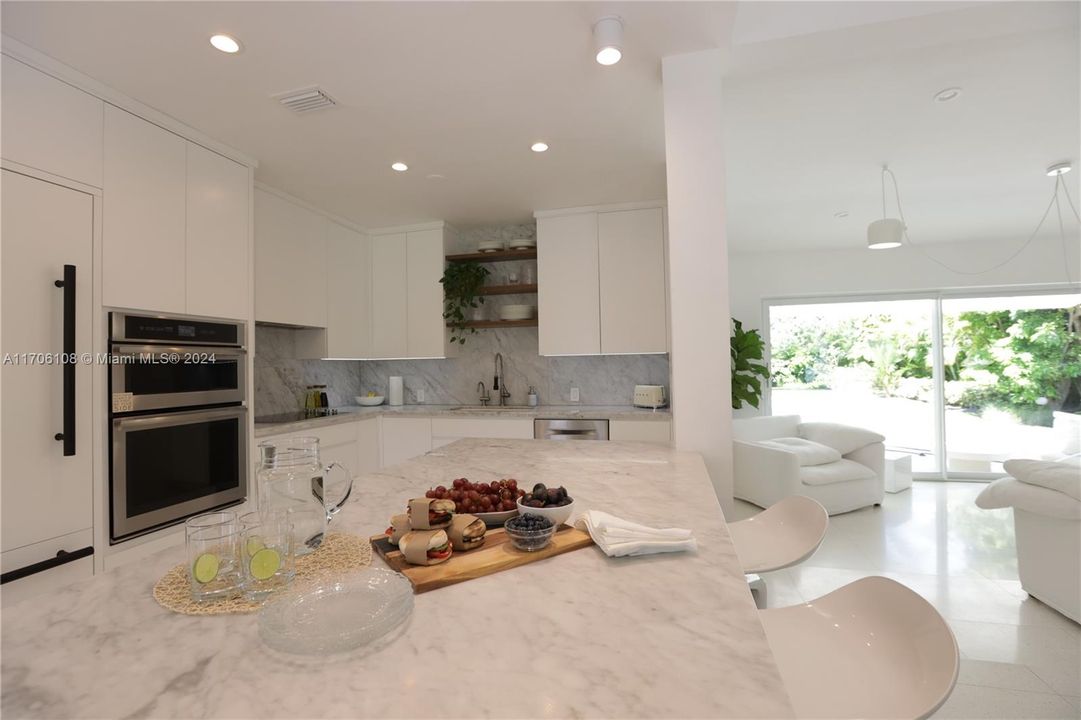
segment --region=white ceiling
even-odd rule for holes
[[[721,3],[628,3],[89,2],[3,2],[3,32],[260,160],[256,178],[368,228],[440,219],[462,226],[530,219],[534,210],[665,197],[660,56],[718,46],[729,36],[735,6]],[[625,18],[627,51],[622,62],[606,69],[593,61],[591,26],[597,18],[613,12]],[[298,117],[277,105],[270,95],[319,83],[342,106]],[[244,43],[244,52],[229,57],[211,48],[207,37],[216,31],[233,34]],[[529,146],[538,139],[550,144],[547,154],[532,153]],[[393,173],[389,164],[401,160],[411,167],[407,173]]]
[[[977,4],[932,15],[899,17],[877,24],[852,27],[734,47],[731,77],[725,87],[727,197],[729,244],[738,251],[864,247],[867,223],[881,216],[880,165],[887,161],[898,177],[910,236],[916,244],[1028,238],[1049,202],[1055,181],[1045,176],[1045,167],[1059,160],[1081,161],[1081,128],[1078,15],[1077,3]],[[934,103],[933,94],[950,86],[962,86],[963,94],[951,103]],[[1077,204],[1081,167],[1064,177]],[[1041,235],[1059,236],[1053,210]],[[742,11],[735,28],[738,40],[745,25]],[[753,27],[750,36],[768,37],[768,31]],[[1066,225],[1076,242],[1077,223]],[[890,215],[897,216],[889,188]],[[825,15],[807,20],[810,25],[826,19]],[[844,210],[848,218],[833,217]]]
[[[731,47],[731,68],[726,87],[729,242],[735,251],[861,246],[866,224],[881,212],[877,166],[888,160],[899,177],[913,241],[925,242],[1027,236],[1050,197],[1051,183],[1041,170],[1056,159],[1081,161],[1077,3],[848,2],[390,3],[324,2],[3,2],[3,32],[260,160],[256,178],[369,228],[443,218],[459,226],[527,220],[535,209],[652,199],[665,195],[661,56],[714,47]],[[624,16],[627,29],[625,60],[606,69],[591,61],[591,21],[610,12]],[[280,108],[270,95],[318,83],[342,106],[300,117]],[[238,56],[223,56],[206,43],[211,32],[234,33],[246,46]],[[966,90],[956,102],[935,105],[932,93],[957,84]],[[528,145],[541,138],[552,146],[546,154],[532,154]],[[1067,176],[1077,203],[1081,168]],[[410,164],[404,175],[388,168],[397,159]]]

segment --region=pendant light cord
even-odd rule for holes
[[[1052,197],[1035,228],[1022,245],[999,263],[982,270],[974,271],[957,269],[938,259],[926,251],[923,246],[912,242],[907,232],[907,221],[904,214],[896,176],[888,166],[883,166],[883,195],[885,195],[885,175],[889,175],[894,188],[895,199],[902,224],[902,233],[907,244],[916,249],[928,259],[953,273],[965,275],[979,275],[991,272],[1009,263],[1028,247],[1037,236],[1053,207],[1058,207],[1058,192],[1060,185],[1066,193],[1067,199],[1074,214],[1081,221],[1076,208],[1060,176],[1056,176],[1055,186]],[[1072,282],[1069,266],[1065,231],[1061,216],[1061,209],[1058,214],[1065,270],[1068,282]]]

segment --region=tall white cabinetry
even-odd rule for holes
[[[102,187],[102,140],[104,104],[101,100],[5,55],[2,59],[2,77],[3,101],[0,105],[2,115],[0,147],[4,159],[12,161],[95,187]]]
[[[663,208],[659,205],[537,212],[539,307],[539,351],[541,355],[575,355],[660,353],[667,352],[667,321],[666,256]]]
[[[334,222],[330,222],[328,230],[326,277],[327,307],[326,350],[320,357],[341,358],[363,358],[370,356],[371,340],[371,248],[368,236]]]
[[[187,144],[185,139],[108,104],[105,109],[104,222],[103,299],[104,305],[162,312],[184,313],[186,308],[186,282],[184,270],[186,259],[186,176]]]
[[[376,234],[371,238],[372,284],[371,319],[372,339],[371,358],[404,358],[408,356],[408,261],[406,233]]]
[[[62,366],[42,362],[4,364],[2,368],[2,489],[2,551],[0,565],[5,574],[93,546],[93,456],[91,363],[76,363],[73,392],[66,402]],[[2,173],[2,351],[6,354],[64,352],[65,323],[72,322],[76,354],[92,352],[94,196],[4,169]],[[73,413],[75,435],[73,453],[65,456],[65,443],[55,437],[65,429],[65,413]],[[65,575],[93,573],[91,557],[48,571]],[[75,267],[75,287],[58,288],[54,283],[65,278],[65,264]],[[65,319],[65,297],[73,292],[74,314]]]
[[[371,281],[372,293],[371,308],[372,358],[421,358],[444,357],[446,353],[446,330],[442,315],[443,293],[440,281],[445,263],[445,234],[450,231],[442,222],[427,226],[372,231],[371,240]]]
[[[242,319],[248,317],[249,237],[248,229],[250,180],[248,168],[112,105],[106,105],[104,128],[103,297],[104,305],[150,311]]]
[[[327,327],[326,269],[328,221],[326,217],[258,188],[255,192],[255,321],[312,327]]]

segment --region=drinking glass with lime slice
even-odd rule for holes
[[[242,575],[242,586],[245,596],[249,599],[258,601],[287,586],[295,576],[295,550],[292,524],[287,513],[264,512],[255,516],[247,515],[242,526],[240,545],[243,550]]]
[[[185,534],[192,599],[201,602],[208,602],[237,596],[240,592],[240,569],[238,563],[240,528],[236,515],[231,510],[195,516],[185,522]]]

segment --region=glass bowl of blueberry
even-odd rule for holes
[[[504,528],[514,547],[527,552],[531,552],[543,549],[551,542],[556,530],[556,524],[547,518],[535,515],[520,515],[506,521]]]

